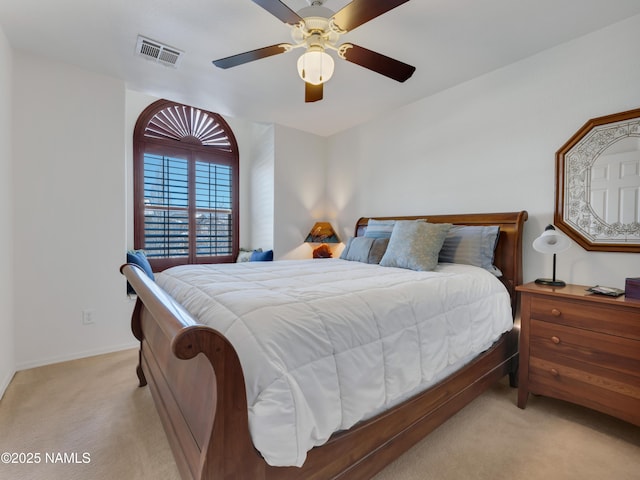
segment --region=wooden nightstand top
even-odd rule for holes
[[[612,297],[596,294],[586,291],[589,286],[568,284],[564,287],[555,287],[537,284],[534,282],[516,286],[517,291],[534,294],[554,296],[566,298],[571,298],[607,304],[622,305],[630,307],[634,307],[640,309],[640,299],[627,298],[623,295],[618,297]]]

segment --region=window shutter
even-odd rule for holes
[[[231,200],[232,182],[231,168],[227,166],[201,162],[195,163],[196,213],[196,256],[232,255],[232,204]]]
[[[144,249],[148,258],[166,258],[189,257],[188,172],[188,164],[186,160],[144,153],[144,228],[145,236]]]
[[[228,125],[218,114],[161,99],[148,107],[139,117],[134,134],[134,247],[145,251],[154,270],[160,270],[178,264],[234,261],[239,249],[238,180],[239,164],[236,140]]]

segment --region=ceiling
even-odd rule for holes
[[[640,0],[412,0],[343,35],[340,42],[348,41],[416,66],[416,73],[404,83],[400,83],[336,57],[335,75],[324,87],[324,100],[314,103],[304,103],[304,84],[297,74],[296,63],[300,50],[263,59],[226,70],[213,67],[212,60],[274,44],[291,42],[290,28],[250,0],[1,0],[0,5],[0,24],[12,47],[122,79],[129,89],[190,104],[226,115],[261,122],[272,122],[325,136],[344,130],[394,109],[640,13]],[[174,47],[185,52],[178,68],[167,67],[142,58],[134,53],[138,34]],[[307,0],[283,0],[294,11],[309,6]],[[335,11],[347,4],[348,0],[326,0],[324,6]]]

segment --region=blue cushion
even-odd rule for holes
[[[495,250],[499,236],[499,226],[467,226],[455,225],[450,230],[445,240],[442,248],[439,254],[439,262],[444,263],[454,263],[474,265],[485,269],[497,276],[501,276],[501,272],[493,263]]]
[[[148,260],[143,250],[129,250],[127,253],[127,262],[139,266],[152,280],[156,280],[155,279],[152,269]],[[127,294],[135,294],[135,291],[131,285],[127,281]]]
[[[369,263],[378,264],[385,253],[389,240],[388,238],[356,237],[350,237],[340,257],[342,259],[352,261],[357,261],[365,263]]]
[[[273,250],[263,251],[265,252],[257,251],[257,250],[252,252],[250,260],[251,262],[262,261],[273,261]]]
[[[390,238],[392,233],[393,228],[395,224],[395,220],[383,220],[369,219],[365,232],[364,236],[371,238]]]

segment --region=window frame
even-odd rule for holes
[[[172,266],[188,264],[227,263],[236,261],[239,250],[239,157],[237,143],[231,129],[225,120],[218,114],[194,107],[163,99],[150,104],[139,116],[134,130],[133,147],[133,171],[134,193],[133,197],[134,219],[134,249],[145,250],[145,240],[144,156],[145,152],[188,159],[188,182],[189,242],[188,255],[184,257],[149,258],[153,271],[161,271]],[[197,256],[194,219],[196,210],[195,195],[195,164],[199,161],[229,166],[231,170],[231,253],[227,255]],[[211,118],[219,125],[223,141],[214,145],[206,145],[194,135],[184,134],[180,139],[166,138],[157,138],[145,135],[148,126],[159,113],[175,107],[198,110]]]

